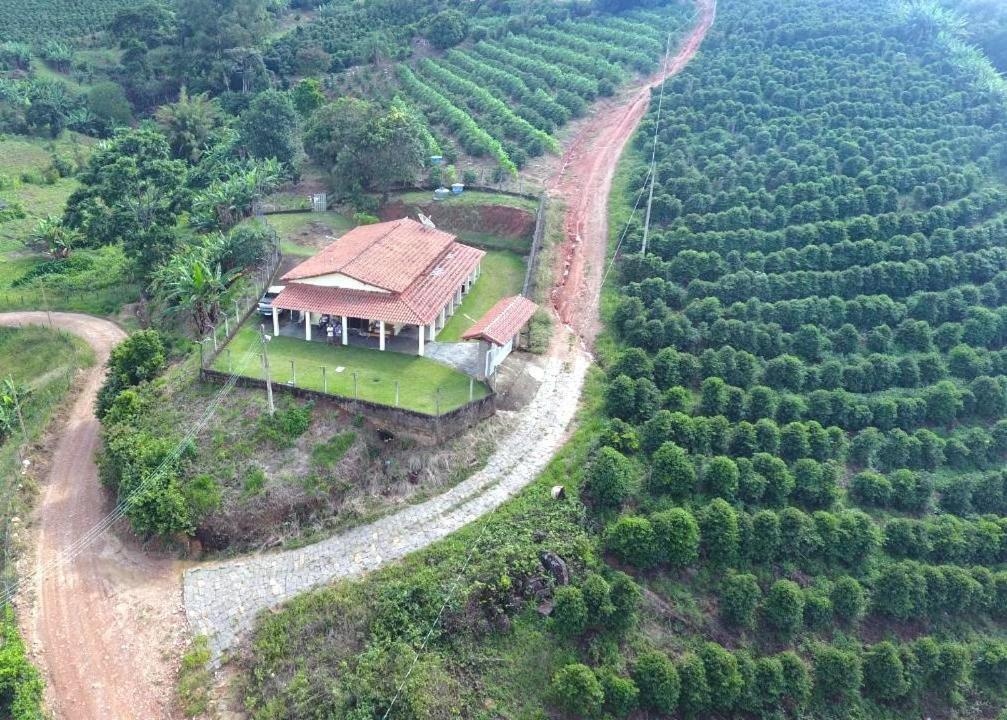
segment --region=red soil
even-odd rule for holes
[[[697,23],[674,56],[662,71],[625,95],[624,100],[604,108],[580,130],[563,156],[560,170],[548,187],[549,196],[566,203],[565,241],[558,254],[552,298],[553,306],[563,323],[570,326],[588,346],[592,343],[599,329],[598,306],[608,248],[608,198],[617,164],[625,146],[636,130],[649,105],[652,88],[681,71],[697,52],[715,18],[717,0],[696,0],[700,13]]]

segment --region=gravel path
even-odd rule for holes
[[[184,576],[184,605],[193,632],[208,635],[215,658],[232,647],[250,630],[257,613],[306,591],[340,578],[360,575],[431,544],[501,505],[535,478],[541,472],[563,442],[576,409],[590,357],[578,349],[547,359],[544,379],[533,401],[522,412],[517,429],[501,440],[486,467],[448,492],[379,520],[306,547],[288,551],[259,555],[188,570]]]

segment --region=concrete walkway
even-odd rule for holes
[[[429,359],[445,364],[461,372],[473,377],[477,377],[479,370],[479,343],[471,341],[467,342],[435,342],[427,344],[424,355]]]
[[[305,548],[244,558],[190,570],[184,575],[184,605],[193,632],[207,635],[215,659],[236,644],[252,627],[256,615],[297,595],[340,578],[358,576],[425,547],[500,506],[538,476],[562,444],[575,413],[590,357],[577,349],[546,360],[544,380],[532,401],[520,412],[512,432],[500,440],[486,467],[443,495]]]

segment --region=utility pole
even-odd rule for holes
[[[260,325],[260,341],[262,348],[262,360],[265,377],[269,412],[270,416],[275,415],[275,408],[271,383],[270,368],[268,357],[267,344],[270,338],[265,332],[263,325]]]
[[[649,229],[656,178],[656,153],[663,103],[664,87],[667,80],[668,63],[670,52],[671,33],[667,35],[664,69],[662,75],[659,103],[655,127],[650,170],[650,184],[643,235],[641,253],[645,256],[647,252]]]

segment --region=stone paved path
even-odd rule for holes
[[[483,469],[451,490],[435,498],[318,543],[294,550],[252,556],[190,570],[184,575],[184,604],[190,624],[195,633],[207,635],[215,658],[235,645],[251,628],[256,615],[299,594],[339,578],[357,576],[423,548],[498,507],[539,475],[563,442],[576,409],[590,357],[582,351],[572,350],[547,360],[544,379],[534,399],[523,409],[512,433],[500,439],[496,451]]]

